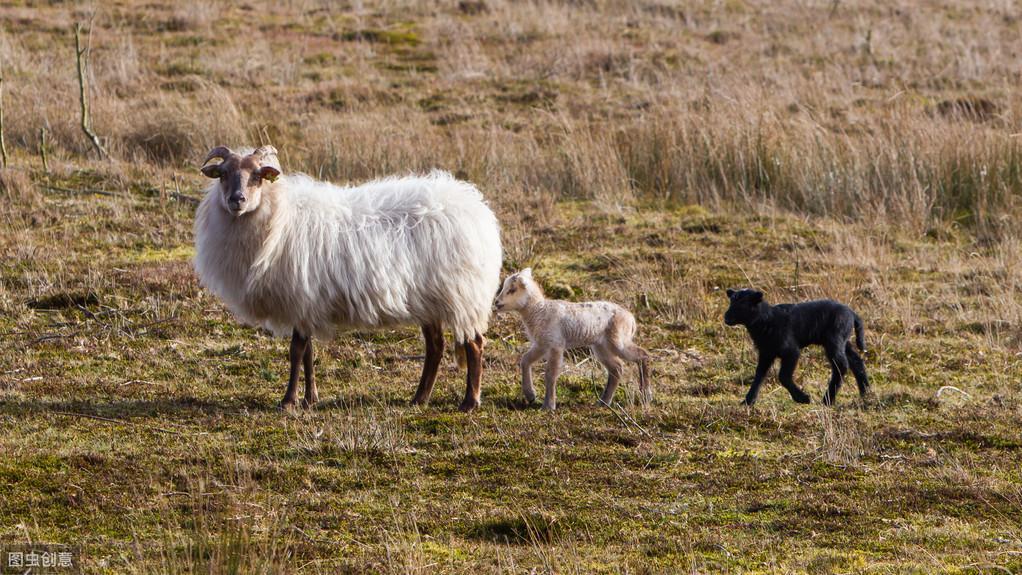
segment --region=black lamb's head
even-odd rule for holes
[[[761,312],[761,305],[764,300],[764,295],[761,291],[750,289],[739,289],[741,290],[728,289],[726,292],[730,301],[730,305],[724,316],[725,323],[730,326],[741,325],[747,325],[756,319]]]

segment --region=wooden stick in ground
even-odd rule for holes
[[[2,162],[2,167],[5,168],[8,166],[8,156],[4,136],[4,123],[3,90],[4,76],[2,64],[0,62],[0,162]]]
[[[49,169],[46,148],[46,127],[40,127],[39,150],[43,167],[44,173],[49,174]]]
[[[75,29],[75,39],[76,59],[79,85],[80,107],[80,124],[83,131],[90,140],[97,154],[102,158],[108,157],[107,152],[91,127],[91,119],[88,106],[86,68],[88,55],[91,48],[91,24],[89,31],[89,41],[88,46],[82,47],[81,40],[82,23],[77,23]]]

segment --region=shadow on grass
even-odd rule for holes
[[[191,397],[168,397],[155,399],[137,399],[84,401],[80,400],[63,401],[39,399],[0,401],[0,416],[24,417],[50,413],[116,419],[148,418],[155,417],[187,418],[217,415],[242,416],[246,414],[286,413],[280,410],[276,401],[267,401],[261,397],[250,397],[215,399],[203,399]],[[323,400],[316,404],[312,412],[323,411],[343,411],[376,407],[403,410],[417,409],[441,412],[457,412],[461,400],[459,396],[434,397],[428,405],[417,408],[411,405],[412,389],[407,397],[396,395],[381,396],[361,392],[349,393]],[[525,400],[506,397],[499,397],[492,400],[492,406],[500,410],[521,411],[539,409],[540,403],[526,404]],[[306,411],[296,406],[294,413]]]
[[[344,394],[322,400],[314,406],[314,411],[329,410],[348,410],[357,408],[374,407],[411,408],[411,398],[415,388],[408,392],[407,397],[395,396],[382,397],[368,393],[359,392]],[[437,402],[435,397],[431,405],[441,407],[447,407],[445,402]]]
[[[29,400],[0,402],[0,415],[20,417],[50,413],[116,419],[125,419],[155,417],[171,415],[178,416],[202,416],[220,414],[241,414],[247,412],[262,412],[277,411],[276,404],[268,405],[254,398],[231,402],[222,402],[186,397],[174,398],[147,399],[137,400],[79,401]]]
[[[514,411],[521,411],[540,410],[542,404],[540,400],[531,402],[527,402],[524,397],[509,397],[505,396],[492,399],[491,404],[495,407],[499,409]]]
[[[414,394],[415,388],[410,386],[406,395],[400,395],[392,394],[385,396],[368,392],[357,391],[343,394],[322,400],[315,406],[315,410],[340,410],[359,409],[369,407],[381,407],[401,409],[414,409],[442,411],[457,411],[462,399],[460,391],[453,394],[449,392],[438,394],[436,389],[429,403],[419,407],[411,405],[411,400]],[[539,409],[541,403],[537,401],[528,405],[523,398],[516,398],[505,396],[487,396],[484,391],[482,399],[484,409],[489,405],[501,410],[520,411]]]

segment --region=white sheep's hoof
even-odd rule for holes
[[[542,406],[542,410],[551,412],[555,411],[556,407],[556,403],[547,403],[545,402]]]

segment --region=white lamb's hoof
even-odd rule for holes
[[[556,403],[544,403],[542,406],[542,410],[551,412],[555,411],[556,407]]]

